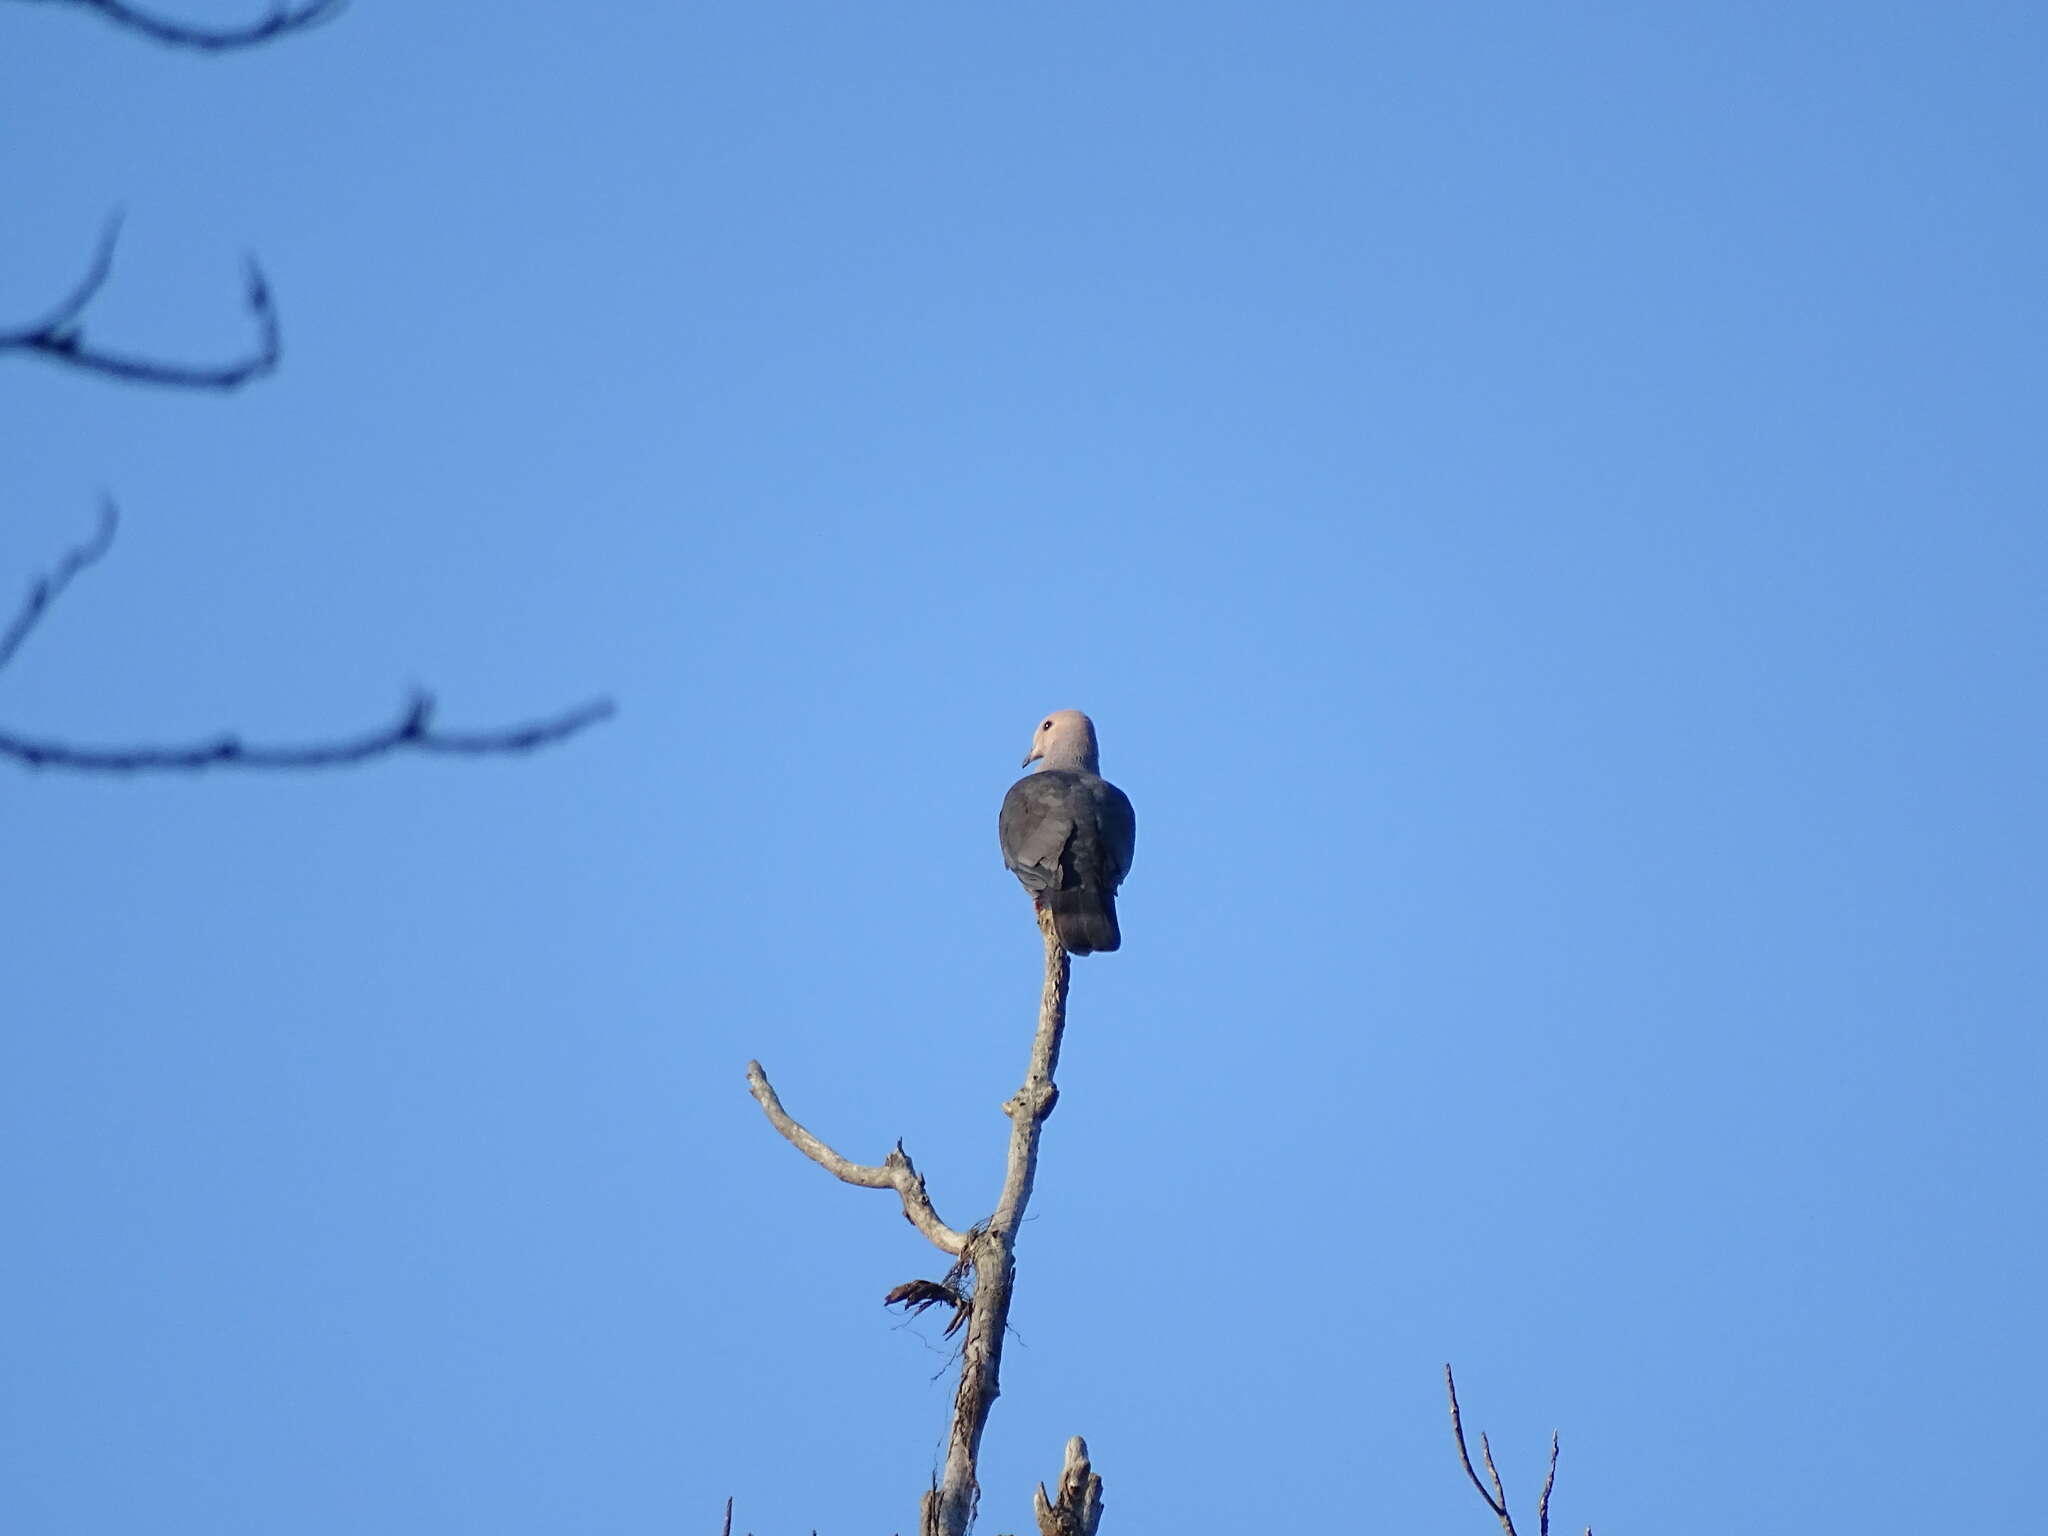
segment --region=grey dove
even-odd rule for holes
[[[1036,906],[1050,910],[1060,943],[1075,956],[1118,949],[1121,941],[1114,896],[1131,865],[1135,838],[1135,812],[1123,792],[1100,776],[1096,733],[1090,718],[1077,710],[1061,710],[1042,717],[1023,766],[1039,763],[1038,770],[1017,781],[1005,795],[999,818],[999,837],[1005,863],[1032,895]]]

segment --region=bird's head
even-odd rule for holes
[[[1091,773],[1098,772],[1098,751],[1094,727],[1088,716],[1077,710],[1068,709],[1052,712],[1042,717],[1034,732],[1030,751],[1024,761],[1025,768],[1038,761],[1049,767],[1081,769]]]

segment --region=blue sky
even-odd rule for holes
[[[2043,1411],[2044,890],[2048,28],[2035,7],[1254,6],[403,8],[362,0],[316,33],[218,59],[163,51],[66,5],[0,5],[0,324],[32,318],[75,278],[111,205],[128,210],[117,271],[86,332],[112,347],[214,359],[244,345],[238,262],[256,251],[282,306],[284,368],[232,397],[140,391],[0,356],[0,594],[23,591],[119,497],[123,532],[0,678],[0,722],[81,742],[335,736],[380,723],[424,685],[451,727],[492,725],[611,693],[617,720],[532,759],[392,762],[332,776],[88,779],[10,770],[0,806],[7,997],[0,1046],[1,1525],[24,1534],[713,1531],[727,1495],[755,1533],[905,1530],[942,1445],[948,1344],[878,1306],[892,1284],[942,1268],[882,1197],[835,1185],[768,1132],[741,1076],[759,1056],[793,1112],[854,1157],[904,1138],[953,1223],[986,1213],[1036,1000],[1036,930],[995,849],[994,811],[1044,710],[1085,707],[1141,823],[1121,953],[1082,962],[984,1473],[983,1531],[1029,1528],[1029,1489],[1085,1433],[1118,1531],[1490,1527],[1451,1455],[1438,1375],[1446,1359],[1525,1501],[1560,1430],[1559,1524],[1613,1531],[2017,1529],[2033,1512],[2019,1462]]]

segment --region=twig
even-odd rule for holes
[[[725,1508],[721,1536],[731,1536],[734,1502],[734,1498],[729,1496]]]
[[[281,356],[281,333],[274,301],[266,278],[253,258],[247,260],[245,271],[245,301],[258,330],[258,346],[250,355],[231,363],[216,365],[184,364],[112,352],[85,344],[81,315],[109,279],[122,221],[118,211],[109,220],[85,274],[69,293],[37,323],[16,330],[0,332],[0,351],[21,350],[62,364],[129,382],[171,387],[232,390],[276,369]]]
[[[1504,1536],[1518,1536],[1506,1505],[1504,1493],[1497,1499],[1481,1481],[1470,1458],[1459,1409],[1451,1367],[1446,1363],[1445,1375],[1452,1427],[1462,1465],[1473,1485],[1502,1524]],[[1482,1433],[1482,1449],[1489,1472],[1494,1472],[1490,1450]],[[1500,1487],[1497,1472],[1493,1478],[1495,1487]]]
[[[218,767],[269,770],[313,769],[352,766],[383,755],[411,751],[451,755],[519,754],[554,744],[616,713],[610,699],[597,699],[555,716],[495,730],[470,732],[441,732],[430,726],[432,696],[415,692],[393,724],[352,739],[294,746],[256,746],[231,733],[190,745],[119,748],[82,748],[47,739],[37,740],[0,731],[0,757],[10,757],[31,767],[117,773],[165,770],[200,770]]]
[[[295,9],[275,4],[264,20],[237,28],[205,28],[160,18],[117,0],[64,0],[69,3],[97,11],[112,22],[164,44],[208,52],[218,52],[253,46],[291,32],[307,29],[339,13],[346,0],[311,0]]]
[[[54,571],[34,582],[18,613],[0,638],[0,668],[4,668],[53,602],[79,573],[102,558],[111,546],[118,526],[118,507],[111,497],[103,496],[99,523],[93,536],[67,553]]]
[[[968,1236],[943,1222],[932,1205],[923,1179],[899,1140],[879,1166],[855,1163],[833,1150],[788,1114],[758,1061],[748,1062],[747,1077],[750,1091],[775,1129],[802,1154],[845,1183],[868,1188],[893,1188],[899,1195],[906,1219],[941,1251],[957,1257],[967,1248]]]
[[[557,742],[611,716],[616,710],[610,699],[598,699],[551,717],[489,731],[447,732],[432,727],[432,696],[416,690],[391,725],[351,739],[283,747],[250,745],[231,732],[189,745],[86,749],[58,741],[23,737],[0,729],[0,755],[33,767],[121,773],[151,770],[196,770],[217,767],[253,769],[306,769],[346,766],[400,751],[466,755],[523,753]],[[35,582],[0,638],[0,668],[4,668],[71,581],[108,552],[118,525],[118,507],[110,498],[103,500],[100,524],[92,538],[69,551],[53,572]]]
[[[976,1280],[973,1311],[968,1325],[944,1471],[938,1485],[925,1496],[921,1516],[922,1536],[965,1536],[979,1498],[975,1464],[988,1416],[1000,1391],[999,1372],[1013,1284],[1015,1239],[1032,1191],[1042,1127],[1059,1097],[1055,1077],[1064,1028],[1070,968],[1068,955],[1059,940],[1049,910],[1040,909],[1039,920],[1045,951],[1045,974],[1036,1033],[1024,1083],[1003,1107],[1012,1124],[1005,1181],[994,1215],[975,1235],[971,1258]]]
[[[1516,1529],[1509,1511],[1506,1493],[1492,1456],[1487,1436],[1481,1433],[1482,1459],[1492,1485],[1492,1492],[1480,1479],[1469,1454],[1451,1367],[1447,1364],[1444,1370],[1452,1429],[1461,1463],[1474,1487],[1500,1522],[1505,1536],[1516,1536]],[[1551,1438],[1548,1465],[1538,1504],[1539,1536],[1549,1536],[1549,1512],[1559,1458],[1559,1435],[1554,1431]],[[1584,1536],[1592,1536],[1591,1526],[1585,1529]]]
[[[1559,1437],[1557,1432],[1553,1431],[1546,1475],[1539,1499],[1539,1536],[1549,1536],[1549,1505],[1555,1482],[1559,1451]]]
[[[1494,1491],[1496,1509],[1505,1515],[1507,1504],[1507,1497],[1490,1451],[1490,1445],[1487,1435],[1482,1431],[1482,1458]],[[1511,1520],[1508,1524],[1507,1536],[1515,1536]]]

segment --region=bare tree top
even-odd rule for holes
[[[1481,1480],[1471,1461],[1451,1366],[1446,1362],[1444,1373],[1454,1440],[1461,1464],[1472,1484],[1502,1527],[1503,1536],[1519,1536],[1509,1506],[1509,1499],[1491,1453],[1490,1443],[1485,1433],[1481,1433],[1482,1457],[1491,1487]],[[1551,1500],[1555,1485],[1559,1451],[1559,1437],[1555,1431],[1551,1436],[1546,1474],[1537,1502],[1538,1536],[1549,1536]],[[1592,1536],[1591,1527],[1587,1527],[1583,1536]]]
[[[275,4],[261,20],[235,27],[203,27],[163,17],[117,0],[42,0],[46,3],[65,3],[96,11],[109,21],[167,46],[206,52],[225,52],[254,46],[318,25],[341,12],[347,0],[312,0],[297,6]]]

